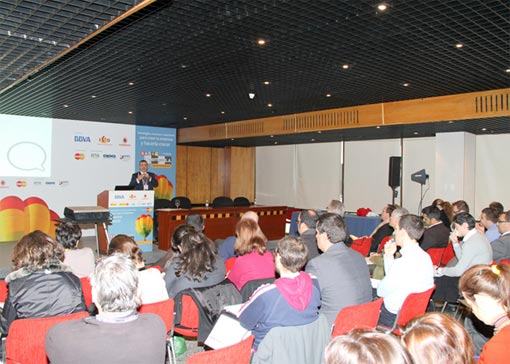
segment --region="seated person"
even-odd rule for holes
[[[11,323],[16,319],[29,318],[41,318],[69,314],[86,310],[79,278],[72,273],[70,269],[62,263],[64,256],[64,248],[49,236],[37,230],[22,237],[14,247],[13,256],[13,270],[5,279],[8,286],[8,293],[0,319],[0,330],[2,334],[7,334]]]
[[[437,207],[440,211],[440,219],[445,226],[450,230],[451,222],[453,219],[453,214],[452,210],[453,208],[450,202],[442,200],[443,199],[438,198],[433,201],[431,205]]]
[[[67,221],[59,224],[56,229],[56,241],[62,245],[65,249],[65,254],[64,265],[68,266],[75,275],[79,277],[89,277],[95,269],[95,255],[91,248],[87,247],[79,249],[77,248],[82,235],[81,229],[77,223],[73,221]]]
[[[379,224],[369,236],[373,238],[371,246],[370,252],[377,252],[379,246],[382,240],[387,236],[392,236],[394,229],[390,225],[390,219],[392,212],[396,209],[396,205],[387,204],[383,209],[381,213],[381,217],[382,221]]]
[[[239,314],[240,324],[255,335],[254,347],[255,351],[259,344],[271,328],[279,326],[292,326],[305,325],[314,321],[318,318],[318,313],[320,305],[320,292],[317,279],[309,274],[301,271],[307,261],[308,250],[302,239],[294,237],[285,237],[278,242],[275,260],[276,270],[280,273],[280,278],[276,279],[273,284],[263,286],[256,290],[249,300],[242,308]]]
[[[499,262],[504,259],[510,259],[510,211],[500,213],[497,223],[498,229],[501,235],[498,239],[494,240],[491,244],[491,246],[493,253],[493,257],[494,261]]]
[[[303,240],[307,247],[308,253],[308,260],[312,259],[320,254],[317,245],[316,237],[316,233],[315,229],[318,218],[317,213],[313,210],[304,210],[299,213],[297,222],[299,235]]]
[[[494,327],[494,335],[484,346],[479,360],[479,364],[500,363],[508,362],[510,354],[510,264],[504,263],[494,265],[477,265],[470,268],[460,277],[459,288],[468,306],[477,317],[486,324]]]
[[[229,279],[240,291],[246,282],[253,280],[275,277],[275,267],[272,253],[267,250],[265,237],[262,233],[257,223],[250,219],[241,219],[236,226],[236,233],[237,237],[235,245],[235,250],[237,257],[228,276]]]
[[[324,253],[308,261],[305,271],[317,277],[321,292],[321,305],[320,312],[325,315],[331,327],[338,313],[342,308],[371,301],[372,297],[372,290],[368,267],[363,256],[344,244],[347,234],[347,227],[342,217],[336,214],[326,213],[319,217],[317,224],[317,240],[318,248]]]
[[[341,201],[337,200],[331,200],[326,209],[326,212],[329,213],[334,213],[344,217],[345,210],[345,206]]]
[[[434,268],[430,256],[421,249],[417,241],[423,235],[424,227],[422,219],[415,215],[405,215],[400,218],[399,227],[395,233],[395,242],[389,241],[384,248],[384,265],[386,274],[383,280],[379,284],[377,290],[378,297],[384,297],[384,301],[379,318],[379,324],[388,327],[392,327],[396,319],[396,316],[407,296],[412,293],[423,292],[433,287],[434,283]],[[401,257],[397,259],[393,258],[397,249],[397,245],[401,247],[400,253]]]
[[[399,339],[389,334],[358,329],[354,329],[348,334],[335,337],[327,346],[325,350],[325,364],[414,364],[411,355],[401,343]]]
[[[446,248],[449,240],[450,230],[442,223],[440,211],[437,207],[433,206],[426,206],[422,211],[422,217],[425,226],[425,230],[422,237],[419,241],[421,248],[425,251],[431,248]]]
[[[407,348],[414,360],[414,364],[475,364],[474,347],[470,336],[463,326],[453,318],[447,315],[435,312],[431,312],[417,317],[408,322],[402,332],[401,341]]]
[[[497,210],[487,207],[482,210],[480,217],[480,222],[476,225],[480,232],[484,233],[490,243],[491,243],[495,240],[501,236],[498,230],[497,224],[499,213]]]
[[[169,298],[167,293],[166,286],[163,276],[159,270],[154,268],[145,269],[145,263],[142,256],[142,252],[140,248],[132,238],[123,234],[119,234],[112,239],[109,245],[108,256],[117,253],[124,254],[133,260],[138,271],[139,281],[138,286],[141,303],[145,304],[157,302],[165,300]]]
[[[93,300],[100,313],[96,316],[83,319],[64,322],[53,326],[48,332],[46,338],[46,352],[51,364],[120,363],[165,363],[165,356],[166,328],[161,318],[153,314],[138,314],[137,308],[140,304],[140,300],[137,294],[138,280],[137,270],[132,260],[121,254],[115,254],[99,261],[91,279]]]
[[[218,248],[218,255],[224,259],[224,261],[232,257],[236,257],[235,247],[234,249],[237,237],[235,236],[228,236]],[[253,221],[258,224],[258,216],[256,212],[251,211],[247,211],[242,215],[240,220],[248,219]],[[264,241],[267,243],[267,239],[264,235]],[[263,236],[264,234],[260,230],[260,234]]]
[[[192,226],[187,224],[181,224],[175,228],[171,238],[171,247],[155,264],[155,266],[159,266],[163,272],[166,272],[174,256],[179,254],[179,251],[176,247],[180,245],[183,238],[190,232],[194,229],[196,229]]]
[[[193,227],[189,226],[181,229],[186,232],[180,241],[175,241],[176,245],[172,247],[178,251],[173,257],[166,271],[164,279],[169,297],[172,298],[181,291],[188,288],[205,287],[211,286],[220,283],[225,277],[226,272],[224,263],[222,259],[214,253],[213,245],[209,239],[202,233],[196,231]]]

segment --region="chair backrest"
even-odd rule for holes
[[[228,275],[232,269],[235,263],[237,257],[229,257],[225,262],[226,275],[228,278]]]
[[[167,333],[171,332],[173,328],[174,318],[174,299],[168,299],[163,301],[141,305],[138,310],[141,313],[151,313],[159,315],[165,324]]]
[[[91,308],[90,307],[92,303],[92,289],[89,277],[81,277],[80,279],[82,287],[82,289],[84,297],[85,304],[87,308]]]
[[[390,240],[391,240],[392,236],[390,235],[385,237],[384,237],[379,245],[377,252],[380,253],[382,252],[386,243]]]
[[[405,325],[408,321],[417,316],[421,315],[425,313],[430,300],[432,294],[435,289],[435,284],[433,287],[427,290],[422,292],[409,294],[406,298],[398,314],[398,317],[396,321],[396,325],[401,327]]]
[[[8,294],[8,290],[6,282],[3,280],[1,280],[0,283],[0,302],[5,302],[6,299]]]
[[[330,340],[330,328],[324,315],[319,315],[318,319],[310,324],[299,326],[275,327],[271,329],[260,343],[252,360],[252,364],[279,364],[283,363],[304,364],[319,364],[323,363],[324,348]]]
[[[61,322],[81,319],[89,316],[88,312],[84,311],[66,315],[44,318],[31,318],[14,320],[10,326],[8,335],[5,343],[6,347],[6,363],[19,363],[42,364],[49,363],[45,351],[45,339],[47,331],[54,325]]]
[[[154,202],[154,209],[157,210],[157,209],[170,208],[172,207],[171,202],[170,200],[166,199],[155,199]]]
[[[453,245],[449,243],[445,249],[444,253],[441,260],[441,266],[446,266],[451,259],[455,257],[455,253],[453,247]]]
[[[370,249],[372,241],[372,237],[367,237],[363,238],[360,238],[355,240],[354,239],[352,244],[350,247],[354,250],[358,251],[359,252],[364,256],[368,256]]]
[[[356,328],[361,328],[374,329],[377,325],[383,300],[383,298],[378,299],[370,302],[343,308],[338,314],[335,321],[332,332],[332,337],[334,337],[345,334]]]
[[[215,198],[212,203],[212,207],[215,208],[226,207],[230,207],[234,206],[234,203],[230,197],[225,196],[221,196]]]
[[[179,322],[176,322],[174,329],[175,332],[187,337],[198,337],[199,319],[199,313],[198,308],[191,296],[183,294],[181,298],[181,308],[182,306]]]
[[[240,291],[243,302],[244,302],[248,301],[251,296],[261,285],[266,284],[270,284],[274,282],[275,278],[265,278],[263,279],[251,280],[245,283],[245,284]]]
[[[170,202],[170,208],[190,209],[193,207],[189,198],[184,196],[175,196]],[[176,206],[176,201],[179,201],[179,207]]]
[[[248,198],[244,197],[236,197],[233,201],[234,206],[243,206],[247,207],[251,205],[251,204]]]
[[[440,266],[444,254],[446,250],[446,248],[429,248],[426,252],[428,253],[431,258],[433,265],[438,266]]]
[[[218,363],[227,364],[249,364],[251,357],[251,351],[254,339],[254,335],[250,335],[249,337],[234,345],[219,349],[196,353],[187,358],[186,363],[189,364],[214,364]]]

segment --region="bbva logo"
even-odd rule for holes
[[[74,137],[74,141],[77,142],[83,142],[90,143],[91,141],[90,137],[88,136],[75,135]]]

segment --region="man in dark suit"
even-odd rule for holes
[[[130,182],[128,186],[135,190],[152,190],[158,186],[158,182],[156,178],[154,173],[148,171],[148,164],[146,160],[141,160],[139,163],[139,171],[133,174]]]
[[[308,260],[312,259],[319,255],[316,238],[316,234],[315,229],[318,218],[317,213],[313,210],[302,210],[298,216],[298,231],[301,237],[308,249]]]
[[[363,256],[354,250],[347,247],[344,243],[347,233],[347,227],[341,215],[326,213],[319,217],[316,228],[317,247],[324,253],[309,261],[306,267],[306,272],[310,273],[318,278],[321,294],[321,305],[320,312],[327,317],[329,325],[333,324],[338,313],[342,308],[371,301],[372,297],[372,290],[368,267]]]
[[[450,230],[442,223],[440,210],[435,206],[426,206],[422,211],[422,216],[424,224],[426,228],[421,239],[419,241],[421,248],[426,251],[431,248],[445,248],[448,243],[450,232]]]

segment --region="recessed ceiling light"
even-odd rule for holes
[[[386,3],[381,3],[377,5],[377,9],[382,12],[386,11],[388,9],[389,5]]]
[[[314,142],[316,140],[312,138],[311,141],[312,142]]]
[[[350,68],[349,64],[343,64],[342,67],[345,71],[346,70]]]
[[[256,93],[251,92],[249,94],[248,92],[249,99],[254,99],[256,95],[254,94]]]
[[[180,67],[184,69],[185,68],[187,68],[187,65],[183,64],[182,63]]]
[[[382,127],[378,126],[377,125],[376,129],[380,129]]]
[[[510,68],[509,68],[505,70],[506,73],[510,73]]]
[[[134,82],[130,82],[128,83],[130,86],[134,85]]]
[[[410,85],[410,83],[406,82],[405,81],[402,85],[402,86],[407,87],[411,86]]]
[[[273,138],[274,136],[275,135],[270,135],[270,138]]]
[[[329,98],[330,96],[331,98],[331,94],[327,93],[329,94],[324,95]]]
[[[63,105],[64,108],[68,108],[70,106],[66,104]]]
[[[232,138],[231,137],[231,141],[234,141],[236,139]]]
[[[272,107],[273,105],[270,103],[267,104],[268,107]]]
[[[464,45],[462,43],[458,43],[454,46],[459,49],[463,47]]]
[[[91,98],[96,98],[97,96],[96,95],[92,95]]]
[[[189,119],[187,117],[183,117],[184,121],[185,120]]]
[[[209,97],[211,97],[211,95],[212,94],[208,93],[204,96]]]
[[[261,46],[265,45],[266,44],[266,40],[262,38],[260,38],[257,40],[257,44]]]
[[[449,123],[447,124],[452,124],[455,122],[451,120],[447,122]]]
[[[223,111],[221,111],[221,114],[225,114],[225,112]]]
[[[128,111],[129,114],[133,114],[133,112],[132,111]]]
[[[419,133],[415,131],[413,134],[416,135],[420,134]]]
[[[264,81],[263,84],[265,85],[269,85],[270,83],[270,81]]]
[[[319,130],[317,133],[320,134],[323,132]]]
[[[273,143],[276,145],[279,143],[276,141]]]
[[[487,131],[487,128],[483,128],[480,130],[484,131]]]

